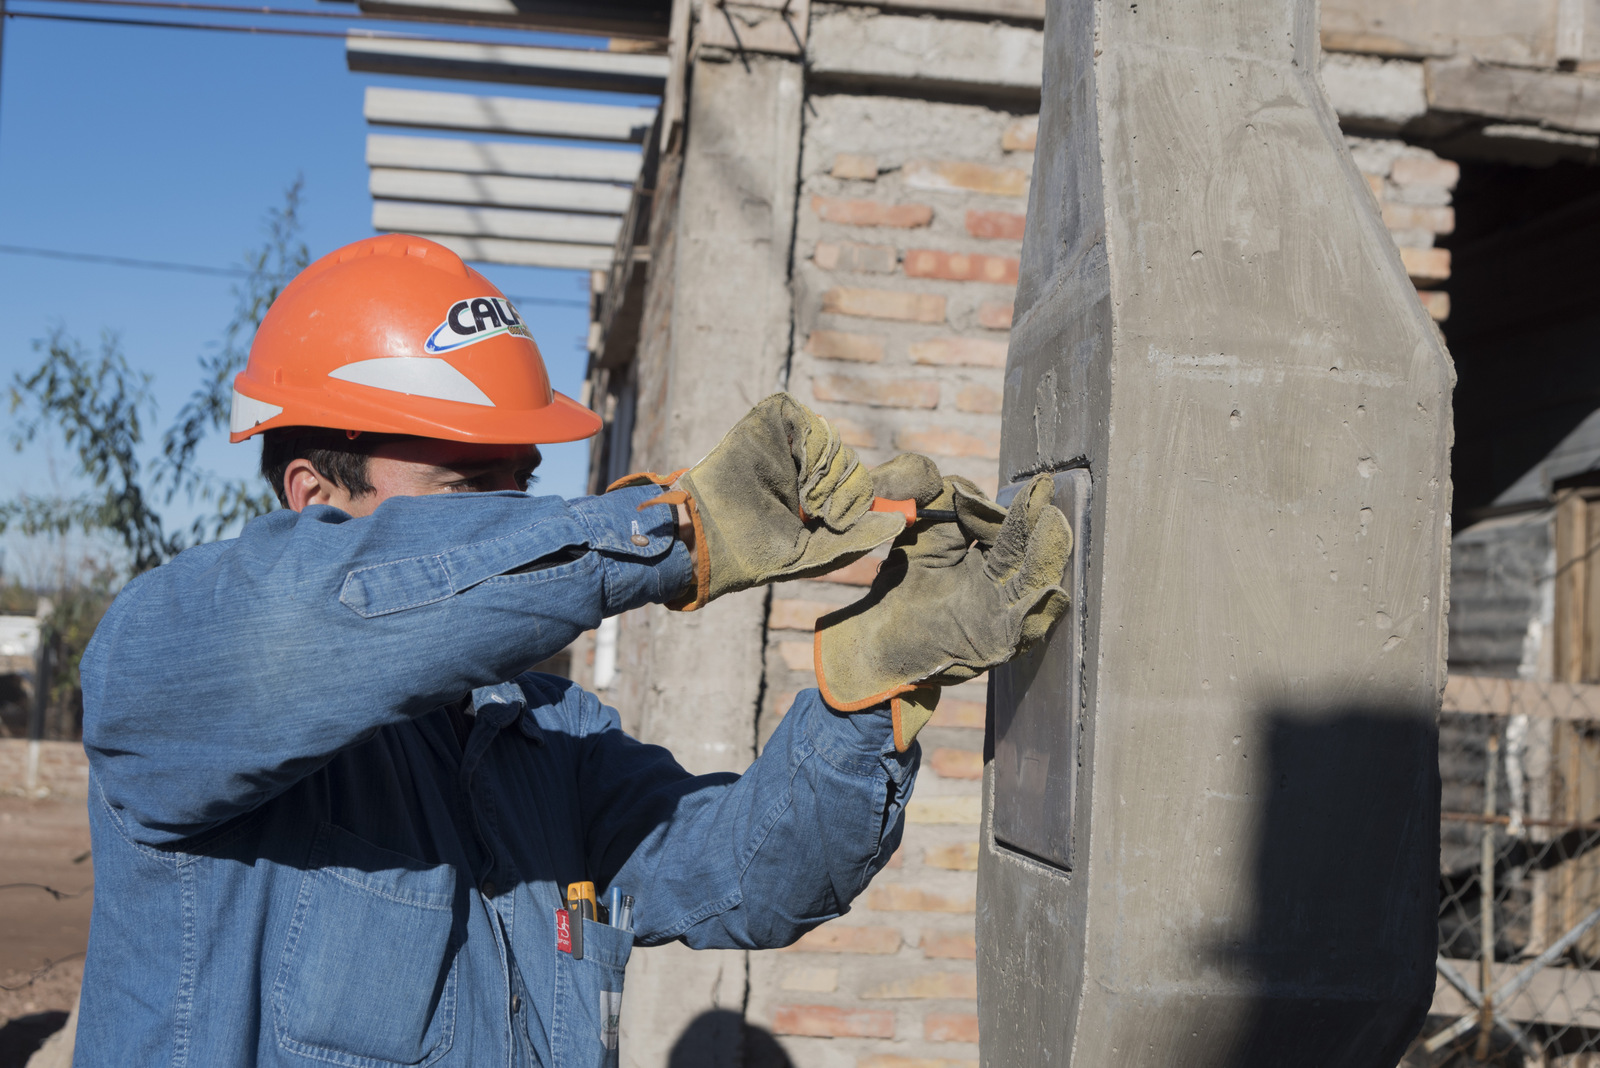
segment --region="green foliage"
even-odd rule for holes
[[[93,632],[114,598],[119,580],[117,569],[102,561],[86,560],[67,582],[56,587],[50,594],[51,610],[41,628],[41,640],[50,647],[52,654],[48,704],[53,707],[66,707],[81,715],[81,710],[75,707],[81,699],[80,663]]]
[[[297,178],[286,191],[283,207],[270,209],[266,220],[267,242],[247,257],[248,279],[235,290],[235,312],[224,333],[220,351],[200,356],[201,381],[163,436],[163,455],[159,478],[167,487],[167,502],[180,492],[214,504],[211,514],[196,520],[189,535],[196,542],[220,537],[226,529],[271,510],[276,497],[253,480],[221,480],[195,467],[196,449],[209,434],[227,428],[231,408],[232,380],[244,368],[255,331],[282,289],[310,262],[308,248],[300,238],[301,225],[299,213],[304,178]]]
[[[129,551],[135,573],[153,567],[183,548],[177,540],[167,535],[143,488],[143,473],[137,452],[151,408],[148,375],[130,368],[113,333],[103,333],[97,357],[57,326],[48,338],[34,344],[46,356],[31,375],[17,375],[10,390],[12,412],[24,411],[13,429],[13,444],[19,451],[47,428],[57,429],[78,458],[79,472],[96,488],[74,497],[40,498],[24,497],[0,505],[0,530],[16,527],[26,534],[64,536],[72,527],[110,532]]]
[[[0,534],[13,528],[27,535],[65,536],[71,529],[108,534],[127,551],[133,574],[155,567],[190,545],[214,538],[273,507],[275,496],[253,480],[221,478],[197,465],[197,450],[208,436],[228,426],[233,378],[244,366],[256,328],[283,287],[309,262],[309,251],[300,239],[302,179],[298,178],[286,191],[284,205],[267,212],[267,241],[245,258],[250,274],[234,291],[236,306],[217,351],[199,356],[200,383],[162,436],[162,452],[147,471],[138,457],[146,426],[154,414],[149,392],[150,376],[129,366],[113,333],[104,333],[96,355],[58,326],[35,347],[44,357],[32,374],[15,376],[10,391],[12,413],[19,415],[11,439],[19,451],[47,430],[58,431],[77,458],[77,473],[94,487],[74,497],[20,497],[0,504]],[[155,502],[170,503],[179,494],[213,505],[184,533],[167,532]]]

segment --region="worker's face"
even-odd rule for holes
[[[313,504],[331,505],[357,517],[369,515],[390,497],[417,496],[455,492],[526,491],[542,458],[534,445],[492,445],[419,438],[409,438],[381,444],[369,458],[368,477],[374,491],[354,498],[346,489],[323,477],[306,459],[295,459],[285,471],[285,488],[289,506],[298,512]]]

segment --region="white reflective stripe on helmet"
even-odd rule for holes
[[[331,377],[380,389],[412,395],[493,407],[493,401],[463,373],[445,360],[433,358],[400,356],[376,358],[348,363],[328,373]]]
[[[230,433],[242,433],[282,413],[283,407],[252,398],[234,389],[232,396],[232,404],[230,418]]]

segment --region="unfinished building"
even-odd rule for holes
[[[1044,48],[1045,0],[882,0],[874,5],[793,0],[644,0],[582,6],[505,0],[383,0],[364,9],[429,11],[626,38],[630,68],[584,75],[560,55],[356,57],[351,66],[406,74],[659,93],[659,104],[533,116],[506,105],[368,95],[373,123],[641,144],[630,170],[607,172],[580,148],[530,164],[511,141],[464,154],[463,173],[567,182],[567,187],[418,181],[424,165],[390,134],[374,135],[375,226],[428,233],[474,259],[593,269],[588,400],[608,421],[592,455],[592,490],[633,469],[671,470],[701,457],[747,406],[783,387],[834,421],[869,463],[909,449],[997,490],[1001,399],[1036,138]],[[1594,471],[1600,464],[1600,404],[1586,358],[1596,343],[1591,231],[1600,219],[1600,10],[1579,0],[1524,0],[1501,4],[1328,0],[1321,6],[1322,82],[1424,309],[1441,326],[1457,365],[1451,671],[1530,682],[1600,683],[1600,579],[1588,581],[1588,554],[1600,540]],[[634,956],[623,1019],[624,1064],[967,1065],[978,1058],[974,924],[986,694],[979,683],[947,694],[923,740],[924,766],[901,853],[853,911],[778,954],[698,953],[670,946]],[[611,621],[574,652],[574,674],[621,710],[630,732],[670,747],[692,771],[741,770],[811,678],[811,629],[818,614],[859,597],[871,568],[861,564],[832,577],[738,595],[682,619],[648,608]],[[1552,780],[1552,760],[1588,768],[1586,706],[1564,706],[1568,726],[1516,726],[1517,777],[1503,769],[1489,805],[1497,824],[1449,819],[1484,810],[1485,740],[1532,707],[1510,691],[1479,688],[1446,698],[1446,906],[1471,910],[1483,826],[1536,828],[1516,849],[1562,838],[1527,821],[1592,820],[1587,771]],[[1539,933],[1488,955],[1496,968],[1544,951],[1593,909],[1583,849],[1571,848],[1517,885],[1514,907],[1538,918],[1499,925]],[[1576,997],[1566,975],[1564,1010],[1528,1005],[1495,1042],[1544,1057],[1600,1047],[1600,998]],[[1474,1009],[1460,987],[1440,977],[1432,1033]],[[1477,943],[1454,942],[1447,959],[1471,960]],[[1262,238],[1293,220],[1258,219]]]

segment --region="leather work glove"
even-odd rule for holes
[[[1051,504],[1052,477],[1040,474],[1019,493],[1009,512],[988,500],[970,481],[953,477],[944,479],[945,492],[929,507],[955,511],[956,521],[919,522],[898,539],[864,599],[818,619],[813,656],[821,695],[831,707],[849,713],[890,700],[896,749],[904,753],[933,713],[942,687],[965,681],[1007,661],[1043,638],[1068,607],[1068,596],[1062,584],[1074,537],[1063,514]]]
[[[822,574],[843,566],[893,539],[906,528],[903,514],[871,511],[875,496],[896,496],[925,506],[943,491],[940,475],[931,460],[908,453],[870,472],[841,440],[837,430],[788,394],[779,393],[760,402],[693,468],[667,476],[630,474],[609,489],[649,482],[677,487],[647,503],[687,504],[695,531],[695,585],[686,600],[667,606],[682,611],[694,610],[722,595],[780,580]]]

